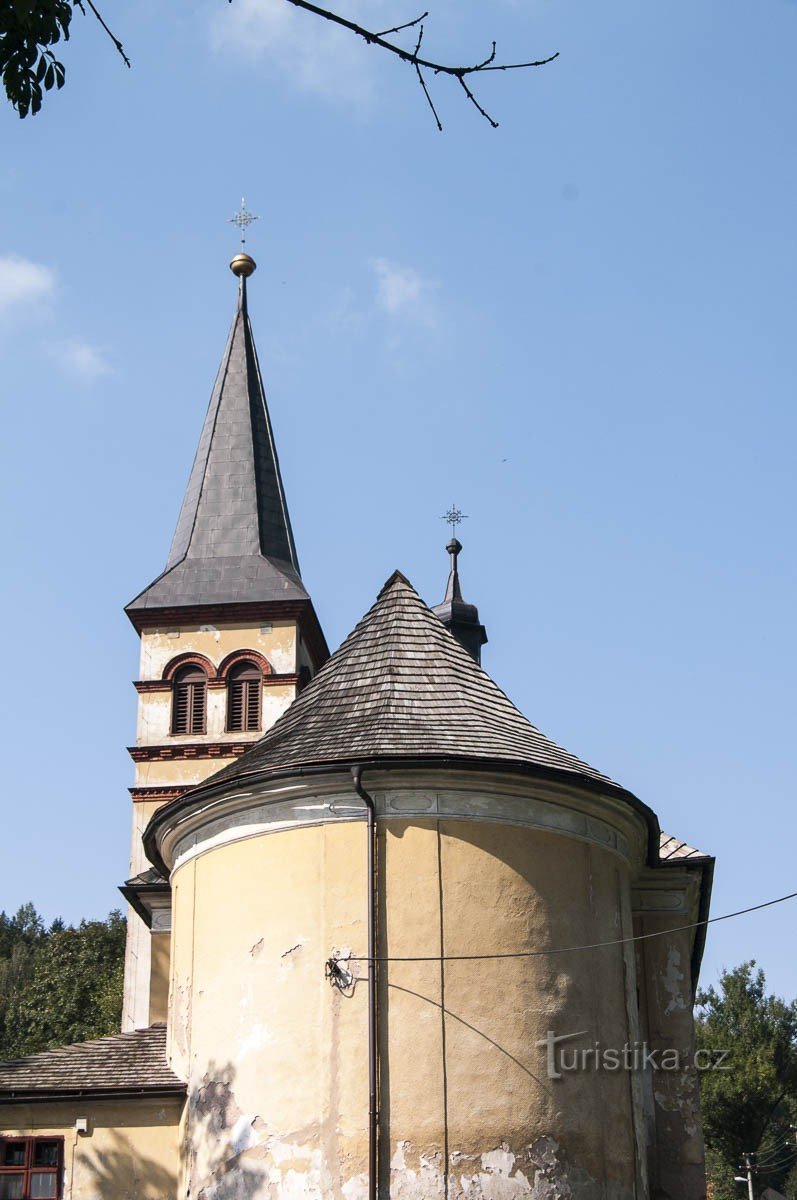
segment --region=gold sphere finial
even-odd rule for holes
[[[256,264],[253,258],[246,253],[240,252],[234,256],[230,263],[230,268],[233,274],[239,277],[249,278],[256,269]]]

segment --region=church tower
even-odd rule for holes
[[[130,878],[121,890],[130,904],[122,1029],[144,1028],[167,1016],[171,911],[171,886],[146,862],[141,835],[157,810],[231,763],[266,732],[328,657],[327,645],[300,572],[272,428],[247,308],[247,281],[257,267],[251,256],[241,252],[229,264],[238,281],[238,300],[164,571],[125,608],[141,640],[137,738],[130,752],[135,764]]]

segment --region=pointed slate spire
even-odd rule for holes
[[[478,664],[481,660],[481,648],[488,640],[484,626],[480,623],[478,609],[475,605],[468,604],[463,600],[458,571],[458,557],[463,545],[453,536],[446,547],[450,557],[450,571],[444,601],[431,609]]]
[[[238,301],[173,538],[165,571],[126,608],[131,617],[141,609],[305,599],[309,597],[302,583],[272,429],[247,308],[247,278],[255,269],[255,262],[246,254],[237,254],[229,266],[239,280]]]

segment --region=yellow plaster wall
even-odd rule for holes
[[[152,931],[150,935],[150,988],[149,1023],[167,1022],[170,966],[170,933]]]
[[[293,674],[297,671],[296,621],[284,620],[266,624],[229,623],[222,626],[182,626],[142,631],[141,640],[140,677],[143,681],[161,679],[165,668],[175,656],[189,652],[204,654],[217,666],[230,652],[245,648],[257,650],[267,658],[275,674]]]
[[[691,962],[695,931],[688,926],[696,919],[697,913],[688,911],[680,915],[669,912],[637,914],[634,933],[648,936],[636,944],[645,1037],[651,1047],[661,1050],[676,1049],[686,1069],[656,1071],[650,1080],[652,1162],[651,1171],[665,1195],[678,1195],[680,1200],[705,1200],[705,1160],[700,1109],[699,1080],[693,1065],[694,1039]],[[664,931],[676,930],[679,925],[687,926],[683,930],[658,937]]]
[[[211,774],[234,761],[234,756],[199,759],[181,759],[136,763],[135,772],[135,787],[150,787],[193,786],[201,782]],[[143,801],[137,800],[134,805],[138,806]]]
[[[638,1118],[628,1074],[582,1072],[554,1082],[546,1078],[544,1050],[536,1045],[551,1030],[622,1047],[629,1037],[627,973],[635,970],[619,946],[590,956],[574,954],[439,964],[438,954],[529,952],[621,937],[630,884],[623,859],[601,848],[544,832],[473,820],[418,820],[381,823],[381,954],[432,957],[428,962],[394,962],[380,968],[383,1175],[392,1173],[395,1193],[412,1200],[443,1195],[446,1161],[456,1189],[477,1176],[484,1200],[517,1194],[521,1176],[532,1190],[538,1160],[551,1159],[550,1176],[581,1185],[574,1195],[636,1197]],[[258,836],[213,849],[178,868],[173,877],[174,944],[170,1051],[173,1068],[191,1082],[186,1134],[193,1152],[183,1187],[195,1194],[229,1171],[240,1176],[241,1195],[261,1195],[292,1180],[292,1195],[361,1195],[367,1160],[366,964],[354,965],[362,980],[344,997],[324,978],[324,962],[334,950],[366,954],[365,825],[341,822]],[[223,1098],[224,1120],[212,1127],[210,1097]],[[245,1142],[231,1145],[232,1130],[246,1130]]]
[[[64,1138],[64,1200],[172,1200],[176,1197],[179,1160],[179,1125],[183,1104],[181,1099],[166,1098],[161,1100],[86,1100],[41,1104],[23,1104],[0,1106],[0,1129],[6,1136],[51,1136]],[[85,1135],[74,1132],[77,1117],[88,1117],[90,1131]]]

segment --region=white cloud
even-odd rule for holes
[[[301,11],[282,0],[236,0],[231,4],[220,5],[212,14],[209,31],[211,46],[216,53],[229,52],[244,56],[251,62],[263,61],[276,67],[301,90],[337,100],[361,105],[370,101],[375,89],[374,52],[356,35],[310,13]],[[371,1],[362,7],[371,20],[382,6]],[[357,14],[347,10],[346,15],[357,21]]]
[[[413,268],[401,266],[384,258],[376,258],[371,264],[377,278],[377,302],[380,308],[392,316],[406,317],[427,325],[436,324],[437,314],[432,298],[437,285],[434,281],[426,278]]]
[[[55,287],[55,274],[50,268],[16,255],[0,257],[0,312],[11,311],[17,306],[51,296]]]
[[[72,338],[57,344],[54,348],[55,357],[61,366],[69,373],[86,382],[92,382],[103,376],[112,373],[112,369],[100,350],[82,339]]]

